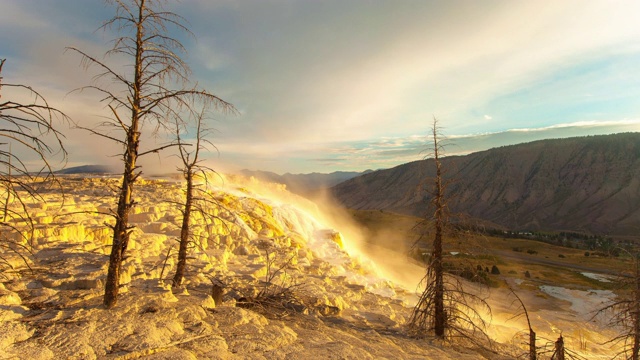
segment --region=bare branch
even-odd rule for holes
[[[152,149],[144,152],[139,153],[138,156],[139,157],[152,153],[158,153],[162,150],[172,147],[181,146],[178,144],[166,144],[168,145],[161,146],[157,148]],[[189,146],[189,144],[184,144],[184,146]]]
[[[28,86],[20,84],[2,84],[2,70],[5,60],[0,59],[0,90],[8,88],[17,92],[25,92],[34,98],[31,103],[21,103],[11,100],[0,102],[0,119],[3,125],[0,129],[0,137],[5,140],[0,146],[5,148],[0,149],[0,187],[4,192],[4,196],[0,201],[2,211],[0,222],[0,274],[7,268],[1,264],[13,268],[7,260],[9,252],[17,255],[30,270],[31,252],[33,247],[35,225],[27,203],[33,201],[45,201],[40,192],[44,183],[59,184],[53,174],[53,169],[50,162],[53,156],[60,155],[62,162],[66,162],[67,154],[62,142],[64,135],[54,126],[54,120],[69,121],[68,117],[61,111],[52,107],[40,93]],[[39,160],[40,168],[34,172],[23,159],[35,156]]]
[[[128,224],[129,213],[135,205],[133,198],[134,186],[140,175],[137,163],[138,157],[177,146],[181,154],[185,153],[183,141],[160,146],[147,146],[152,150],[140,151],[143,127],[149,124],[153,127],[152,135],[158,135],[161,129],[168,129],[174,120],[183,124],[194,112],[193,107],[201,104],[205,107],[232,113],[237,112],[232,105],[207,91],[189,85],[190,68],[180,56],[187,52],[183,45],[169,30],[177,30],[191,34],[184,24],[185,20],[179,15],[163,10],[163,1],[147,0],[111,0],[111,4],[115,6],[115,15],[102,25],[101,29],[113,29],[119,34],[112,42],[112,47],[107,56],[115,54],[130,60],[132,74],[121,74],[106,62],[73,47],[66,49],[81,55],[81,65],[86,69],[94,67],[99,69],[93,80],[109,79],[120,91],[113,91],[97,84],[83,88],[97,91],[114,117],[108,120],[112,127],[123,131],[121,137],[107,134],[101,129],[86,129],[91,132],[123,146],[123,178],[118,197],[118,204],[115,214],[116,219],[105,290],[104,304],[108,309],[115,305],[119,289],[119,270],[127,245],[131,228]],[[129,118],[121,117],[125,110],[131,114]],[[198,143],[196,152],[201,149]],[[186,209],[183,214],[188,218]]]

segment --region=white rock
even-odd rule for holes
[[[27,328],[24,323],[9,321],[2,321],[0,324],[0,349],[6,348],[8,346],[14,343],[24,341],[30,338],[34,331]]]
[[[207,297],[202,301],[201,306],[206,309],[212,309],[216,307],[216,304],[213,298],[209,295],[207,295]]]
[[[29,310],[27,307],[19,305],[9,305],[7,306],[0,306],[0,321],[14,321],[19,319],[23,317]]]
[[[22,301],[20,297],[17,293],[4,289],[0,291],[0,305],[21,305]]]

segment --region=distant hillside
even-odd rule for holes
[[[450,183],[448,189],[449,205],[452,211],[488,221],[516,230],[566,230],[604,234],[632,235],[640,233],[640,132],[610,135],[537,141],[530,143],[497,148],[464,156],[445,157],[443,161],[446,177]],[[383,209],[420,216],[424,214],[430,196],[427,190],[434,175],[434,162],[430,159],[404,164],[391,169],[377,171],[345,181],[332,189],[337,199],[350,209]]]
[[[80,166],[72,167],[61,170],[54,172],[57,174],[69,175],[70,174],[109,174],[114,172],[108,167],[103,165],[84,165]]]
[[[265,181],[285,184],[290,191],[300,194],[304,194],[325,188],[329,188],[346,180],[365,174],[372,172],[371,170],[360,172],[344,172],[340,171],[326,174],[324,173],[297,174],[292,174],[288,173],[281,175],[272,172],[260,171],[253,171],[244,169],[240,173],[245,176],[252,176],[260,180]]]

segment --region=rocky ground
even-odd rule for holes
[[[32,238],[26,240],[11,232],[2,235],[33,250],[30,257],[21,249],[2,252],[0,280],[0,358],[39,359],[151,358],[166,359],[443,359],[511,359],[519,350],[505,342],[495,347],[500,353],[408,337],[405,324],[411,313],[413,294],[378,276],[372,267],[348,255],[343,248],[345,239],[315,217],[313,205],[274,186],[263,188],[268,195],[257,195],[255,183],[236,185],[228,179],[211,187],[209,193],[216,202],[205,204],[209,216],[197,216],[192,228],[195,246],[190,250],[188,272],[183,286],[172,289],[169,284],[175,268],[180,219],[181,184],[166,180],[141,181],[136,190],[137,205],[130,221],[136,225],[122,270],[120,299],[114,309],[105,310],[102,305],[102,292],[110,247],[109,212],[113,201],[112,188],[118,184],[116,179],[71,177],[62,179],[64,200],[56,187],[44,193],[45,201],[32,201],[27,207],[38,224]],[[216,302],[213,284],[222,286],[225,294]],[[541,306],[539,315],[554,313]],[[30,259],[28,268],[19,253]],[[266,293],[278,296],[259,297]]]

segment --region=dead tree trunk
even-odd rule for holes
[[[131,102],[131,123],[127,130],[127,135],[125,145],[123,181],[121,186],[116,214],[116,223],[113,229],[114,233],[105,288],[104,298],[103,302],[106,308],[112,308],[116,303],[119,290],[119,283],[121,266],[128,244],[130,233],[129,214],[134,204],[132,198],[133,188],[138,176],[135,172],[139,149],[140,131],[141,90],[142,84],[143,70],[144,32],[145,0],[140,0],[138,8],[136,23],[136,34],[133,90]]]
[[[8,218],[8,208],[11,198],[11,192],[7,186],[7,191],[6,198],[4,204],[3,210],[2,217],[1,221],[6,221]],[[6,59],[0,59],[0,100],[2,97],[2,69]],[[7,160],[7,174],[8,178],[11,178],[11,157],[9,156]],[[9,147],[9,154],[11,154],[11,147]],[[1,116],[1,111],[0,114]]]
[[[433,244],[432,259],[432,270],[434,274],[434,331],[436,336],[440,338],[444,338],[446,325],[446,316],[444,304],[444,287],[443,252],[443,229],[445,220],[445,205],[444,200],[442,176],[437,129],[435,120],[432,133],[434,148],[434,158],[436,169],[434,196],[433,202],[435,206],[435,235]]]
[[[529,329],[529,344],[528,342],[529,348],[529,360],[537,360],[536,339],[536,334],[530,326]]]
[[[532,327],[528,311],[523,301],[513,289],[513,288],[509,287],[510,292],[516,299],[519,303],[522,309],[522,313],[524,314],[526,319],[529,332],[528,341],[528,356],[529,360],[537,360],[537,349],[536,345],[537,337],[535,332]],[[520,315],[522,314],[517,314],[516,317]]]
[[[634,261],[633,270],[621,273],[619,277],[620,281],[619,285],[621,289],[626,290],[618,298],[599,310],[595,315],[602,315],[607,313],[609,327],[622,329],[621,333],[607,342],[612,343],[623,343],[622,349],[614,356],[631,360],[640,360],[640,253],[634,253],[624,250]]]
[[[235,112],[233,106],[208,92],[194,87],[186,88],[189,83],[190,69],[180,56],[185,50],[181,42],[170,34],[170,30],[184,31],[191,34],[183,24],[184,19],[178,15],[163,9],[163,1],[143,0],[119,0],[114,2],[116,15],[104,24],[103,28],[116,27],[117,33],[125,33],[112,41],[115,45],[107,54],[118,55],[130,60],[131,73],[120,73],[121,66],[111,67],[105,62],[75,48],[67,48],[80,54],[85,68],[92,66],[100,68],[96,80],[107,77],[121,89],[114,90],[107,86],[95,85],[84,87],[98,92],[112,113],[111,118],[95,128],[79,127],[122,146],[123,178],[118,195],[117,208],[113,213],[115,223],[112,228],[114,232],[103,301],[106,308],[111,308],[116,304],[122,263],[130,237],[129,213],[134,205],[133,194],[134,186],[140,174],[137,164],[139,157],[176,145],[172,144],[145,151],[140,150],[141,131],[144,124],[151,124],[156,134],[161,129],[168,127],[170,117],[182,121],[182,114],[193,112],[193,105],[200,102],[227,111]],[[170,85],[179,87],[174,89]]]
[[[635,286],[634,291],[634,298],[632,304],[632,309],[629,314],[631,317],[633,326],[632,333],[633,339],[632,354],[631,359],[635,360],[639,360],[640,350],[640,263],[639,265],[640,259],[636,255],[635,266],[635,277],[634,282]]]
[[[461,281],[454,276],[445,274],[443,259],[443,248],[450,215],[445,194],[448,180],[444,179],[444,168],[441,160],[443,145],[439,138],[438,120],[434,118],[432,132],[430,137],[433,142],[432,154],[435,165],[435,174],[430,191],[432,197],[429,204],[434,213],[426,214],[422,223],[433,232],[423,232],[423,236],[433,236],[431,256],[427,266],[427,270],[422,282],[425,286],[424,290],[418,297],[418,301],[414,307],[408,326],[414,334],[422,337],[428,334],[440,339],[451,339],[455,337],[460,337],[477,343],[490,342],[485,330],[486,324],[481,313],[470,304],[474,303],[491,312],[485,300],[465,290]]]
[[[139,145],[139,133],[136,126],[132,125],[127,140],[128,146],[125,157],[125,168],[118,203],[116,214],[116,222],[113,228],[113,241],[109,260],[109,264],[105,287],[105,293],[103,302],[106,308],[111,308],[115,305],[119,291],[119,283],[121,266],[128,244],[131,228],[129,224],[129,214],[134,204],[132,197],[134,184],[138,176],[135,172]]]
[[[213,281],[211,295],[216,305],[217,306],[221,304],[222,304],[223,300],[224,291],[223,284],[217,281]]]
[[[433,207],[434,212],[430,215],[425,216],[425,222],[434,228],[431,257],[427,267],[427,273],[424,279],[425,289],[414,309],[410,323],[413,328],[418,331],[432,331],[436,337],[444,340],[448,322],[445,300],[445,285],[443,261],[443,239],[447,218],[446,205],[444,193],[443,171],[440,156],[441,145],[438,138],[438,131],[437,120],[434,119],[431,137],[433,143],[432,154],[436,168],[436,172],[431,193],[433,197],[430,201],[430,208]]]
[[[7,59],[0,59],[0,98],[2,97],[1,93],[2,85],[2,75],[1,77],[2,72],[2,68],[6,60]]]
[[[562,336],[560,336],[557,341],[556,341],[554,346],[555,348],[554,352],[551,358],[551,360],[565,360],[565,356],[564,341]]]
[[[213,147],[213,144],[206,138],[209,133],[210,129],[205,126],[205,114],[208,108],[204,107],[200,113],[194,113],[195,119],[195,149],[190,152],[186,150],[187,144],[182,143],[181,129],[181,125],[177,120],[176,125],[176,139],[183,166],[181,170],[186,183],[186,191],[184,205],[182,211],[183,215],[178,256],[178,261],[175,274],[172,281],[173,286],[180,286],[183,280],[185,274],[187,262],[187,253],[189,245],[196,240],[191,238],[190,228],[192,215],[195,211],[205,218],[212,218],[216,217],[206,213],[206,204],[213,205],[212,199],[207,199],[206,188],[200,188],[201,184],[195,184],[196,175],[200,175],[206,186],[208,179],[207,171],[211,174],[213,170],[201,164],[200,154],[202,150],[206,149],[208,145]]]
[[[193,172],[190,166],[185,174],[186,182],[186,199],[183,211],[183,216],[180,237],[180,243],[178,255],[178,261],[175,274],[172,282],[174,286],[179,286],[182,282],[184,275],[186,266],[187,250],[189,242],[189,225],[191,216],[191,212],[193,200]]]

